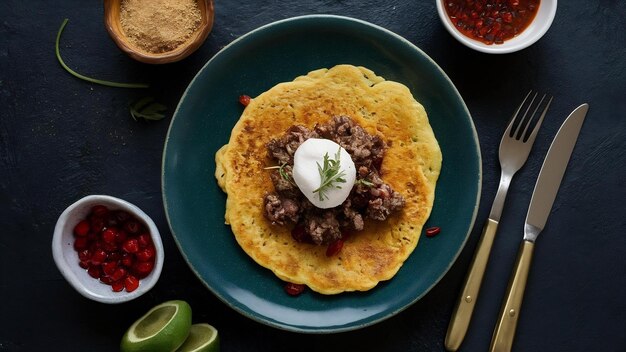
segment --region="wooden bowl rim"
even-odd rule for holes
[[[175,62],[184,59],[200,47],[205,41],[212,29],[214,21],[214,0],[197,0],[202,14],[202,21],[198,29],[187,41],[173,50],[167,52],[155,54],[144,51],[130,44],[126,36],[122,31],[120,22],[114,20],[114,8],[120,6],[122,0],[104,0],[104,17],[106,29],[112,39],[120,49],[134,59],[144,63],[155,64],[162,64]],[[205,6],[200,5],[201,3]]]

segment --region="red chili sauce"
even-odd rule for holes
[[[489,45],[496,44],[502,44],[503,42],[516,36],[529,26],[536,14],[541,0],[445,0],[444,5],[447,14],[454,25],[458,30],[466,36],[472,39],[477,40]]]

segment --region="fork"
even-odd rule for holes
[[[499,161],[501,169],[501,176],[499,186],[490,211],[489,217],[484,225],[480,239],[456,305],[450,322],[445,340],[445,346],[448,351],[455,351],[460,347],[469,326],[491,250],[510,183],[514,175],[525,163],[532,148],[538,131],[552,101],[552,97],[548,98],[539,118],[535,120],[535,116],[546,99],[545,93],[541,98],[538,103],[534,104],[539,93],[534,93],[528,104],[526,103],[533,92],[531,90],[516,110],[501,139],[499,150]],[[532,121],[536,121],[531,129]],[[524,110],[523,116],[519,113]]]

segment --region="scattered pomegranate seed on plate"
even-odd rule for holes
[[[239,102],[244,106],[248,106],[251,101],[251,97],[247,95],[243,95],[239,96]]]
[[[440,227],[431,227],[425,230],[425,232],[427,237],[433,237],[440,233],[441,230]]]
[[[301,294],[304,290],[305,289],[305,285],[301,284],[289,283],[288,281],[284,287],[285,292],[290,295],[293,296],[297,296]]]
[[[338,239],[328,245],[326,252],[326,257],[331,257],[338,254],[342,249],[343,247],[344,241],[340,239]]]

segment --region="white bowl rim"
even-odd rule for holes
[[[504,44],[492,45],[488,45],[476,40],[469,38],[457,30],[451,22],[443,6],[444,0],[436,0],[437,11],[441,21],[449,33],[460,42],[470,48],[482,52],[492,54],[505,54],[515,52],[526,48],[541,39],[551,26],[556,14],[558,0],[541,0],[540,6],[533,23],[537,20],[537,16],[540,16],[540,12],[544,10],[546,20],[538,24],[536,29],[532,33],[532,37],[527,28],[521,35],[508,40]]]
[[[55,226],[52,244],[53,259],[59,270],[63,276],[75,290],[85,297],[103,303],[112,303],[114,304],[126,302],[136,298],[148,291],[156,284],[161,274],[164,261],[164,251],[162,242],[159,231],[152,219],[138,207],[131,203],[118,198],[106,195],[88,195],[78,200],[65,209],[59,217]],[[74,268],[70,266],[65,259],[65,250],[75,251],[73,247],[73,243],[67,244],[62,244],[63,236],[63,230],[70,214],[79,209],[86,203],[99,203],[125,210],[144,221],[147,226],[157,253],[153,270],[147,277],[141,279],[139,287],[135,290],[131,292],[112,292],[106,294],[98,293],[88,289],[77,275],[77,272],[86,270],[79,267],[77,262]],[[91,280],[97,281],[93,277],[87,277]]]

